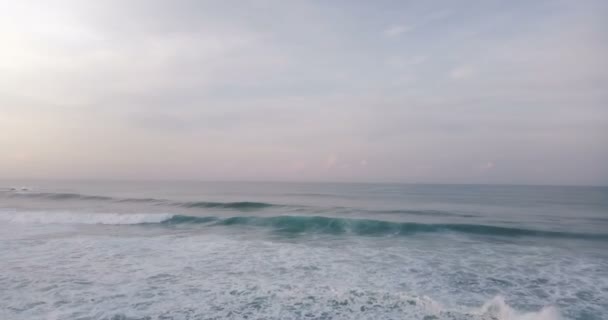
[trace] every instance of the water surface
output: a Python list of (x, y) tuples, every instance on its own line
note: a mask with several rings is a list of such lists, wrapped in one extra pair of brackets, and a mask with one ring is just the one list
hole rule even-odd
[(432, 319), (608, 319), (608, 187), (582, 187), (443, 185), (158, 182), (102, 182), (4, 181), (0, 190), (0, 319)]

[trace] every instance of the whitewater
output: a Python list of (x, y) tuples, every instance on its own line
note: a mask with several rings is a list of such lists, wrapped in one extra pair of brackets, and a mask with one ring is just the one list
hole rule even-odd
[(441, 185), (251, 183), (9, 181), (0, 190), (0, 319), (395, 319), (594, 320), (608, 317), (608, 187), (560, 187)]

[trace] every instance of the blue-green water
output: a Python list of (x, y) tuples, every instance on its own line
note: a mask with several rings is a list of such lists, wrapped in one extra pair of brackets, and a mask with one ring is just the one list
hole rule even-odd
[(96, 182), (6, 181), (0, 185), (0, 319), (436, 319), (608, 319), (608, 187), (578, 187), (362, 184), (235, 183), (167, 182)]

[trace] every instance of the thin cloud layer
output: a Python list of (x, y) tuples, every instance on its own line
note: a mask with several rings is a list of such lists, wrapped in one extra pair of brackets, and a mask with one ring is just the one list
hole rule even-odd
[(505, 3), (482, 1), (405, 3), (401, 2), (245, 1), (38, 1), (0, 2), (0, 146), (0, 178), (80, 178), (363, 181), (480, 183), (608, 184), (608, 67), (607, 6), (604, 1), (517, 1)]

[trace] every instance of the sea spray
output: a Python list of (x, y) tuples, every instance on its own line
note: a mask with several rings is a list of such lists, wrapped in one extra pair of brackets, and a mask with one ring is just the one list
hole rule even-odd
[(480, 309), (475, 311), (474, 314), (477, 314), (483, 317), (490, 317), (491, 319), (504, 320), (560, 320), (562, 319), (557, 308), (550, 306), (544, 307), (540, 310), (535, 312), (522, 312), (512, 308), (511, 306), (507, 304), (502, 296), (497, 296), (483, 305)]

